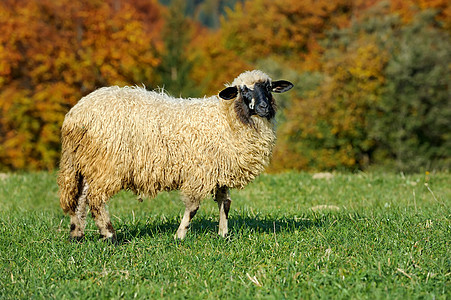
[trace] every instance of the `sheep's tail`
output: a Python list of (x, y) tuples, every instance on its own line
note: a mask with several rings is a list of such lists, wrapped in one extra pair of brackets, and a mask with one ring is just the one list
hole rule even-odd
[(60, 205), (65, 213), (71, 212), (75, 212), (76, 208), (78, 204), (78, 199), (81, 191), (83, 178), (72, 164), (72, 160), (64, 151), (61, 158), (60, 169), (57, 180), (59, 187)]

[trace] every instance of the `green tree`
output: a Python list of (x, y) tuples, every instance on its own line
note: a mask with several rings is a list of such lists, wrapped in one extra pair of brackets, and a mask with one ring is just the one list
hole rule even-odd
[(390, 32), (391, 41), (385, 42), (385, 47), (389, 47), (392, 54), (385, 71), (387, 85), (385, 92), (377, 107), (379, 115), (372, 128), (371, 135), (380, 145), (380, 158), (388, 157), (395, 160), (397, 168), (403, 170), (416, 170), (429, 167), (449, 166), (451, 154), (451, 70), (451, 41), (449, 33), (434, 26), (434, 12), (426, 11), (416, 16), (412, 23)]
[(170, 93), (176, 96), (185, 95), (190, 96), (199, 94), (195, 88), (195, 84), (191, 81), (189, 75), (191, 71), (193, 63), (188, 57), (188, 47), (194, 28), (194, 23), (185, 17), (185, 1), (181, 0), (173, 0), (170, 5), (166, 15), (166, 22), (162, 32), (164, 47), (162, 55), (162, 61), (159, 70), (161, 77), (162, 87)]
[(410, 23), (403, 23), (399, 16), (390, 14), (387, 6), (381, 5), (368, 10), (348, 28), (331, 31), (324, 43), (325, 50), (322, 69), (324, 80), (316, 91), (293, 102), (287, 113), (287, 121), (281, 130), (286, 149), (281, 158), (285, 160), (284, 167), (306, 169), (365, 168), (371, 163), (385, 164), (408, 172), (436, 165), (449, 167), (451, 120), (450, 92), (451, 80), (451, 41), (448, 32), (438, 25), (435, 18), (435, 12), (427, 11), (416, 14)]

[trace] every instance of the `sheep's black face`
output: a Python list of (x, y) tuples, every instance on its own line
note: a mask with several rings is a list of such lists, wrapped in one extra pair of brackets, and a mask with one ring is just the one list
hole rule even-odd
[(250, 116), (257, 115), (263, 118), (272, 119), (275, 115), (275, 104), (271, 92), (271, 86), (269, 82), (259, 82), (255, 83), (253, 88), (249, 88), (245, 86), (239, 88), (244, 102), (247, 107), (248, 107)]
[(293, 84), (287, 81), (281, 80), (273, 82), (268, 81), (256, 82), (253, 87), (243, 86), (238, 86), (229, 87), (221, 91), (219, 95), (222, 99), (231, 100), (235, 98), (240, 94), (241, 96), (235, 103), (235, 110), (242, 121), (246, 124), (252, 124), (250, 117), (254, 115), (270, 120), (275, 116), (276, 108), (274, 99), (271, 93), (273, 92), (280, 93), (290, 90), (293, 86)]

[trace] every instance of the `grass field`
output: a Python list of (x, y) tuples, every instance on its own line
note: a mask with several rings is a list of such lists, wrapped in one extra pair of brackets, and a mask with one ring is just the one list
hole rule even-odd
[(167, 298), (293, 299), (327, 298), (340, 299), (450, 299), (451, 267), (451, 173), (409, 175), (384, 173), (337, 174), (331, 179), (313, 179), (310, 173), (293, 173), (262, 176), (242, 191), (233, 191), (229, 225), (230, 237), (223, 239), (217, 236), (217, 204), (209, 198), (203, 202), (184, 241), (175, 241), (173, 237), (183, 213), (183, 206), (175, 192), (160, 194), (156, 199), (140, 202), (129, 192), (118, 193), (108, 205), (120, 245), (113, 245), (100, 241), (93, 221), (89, 217), (86, 238), (82, 243), (69, 243), (69, 218), (63, 214), (59, 206), (54, 173), (29, 173), (0, 176), (0, 299), (43, 298), (47, 299), (90, 298), (102, 299)]

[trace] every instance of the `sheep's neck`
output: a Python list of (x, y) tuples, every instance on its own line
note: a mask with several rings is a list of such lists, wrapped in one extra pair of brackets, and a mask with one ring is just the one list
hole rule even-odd
[(251, 124), (244, 124), (237, 115), (232, 105), (228, 106), (226, 114), (232, 135), (234, 136), (233, 143), (239, 153), (240, 153), (245, 157), (256, 161), (250, 163), (266, 166), (269, 162), (276, 139), (275, 128), (273, 120), (269, 121), (265, 119), (253, 115)]

